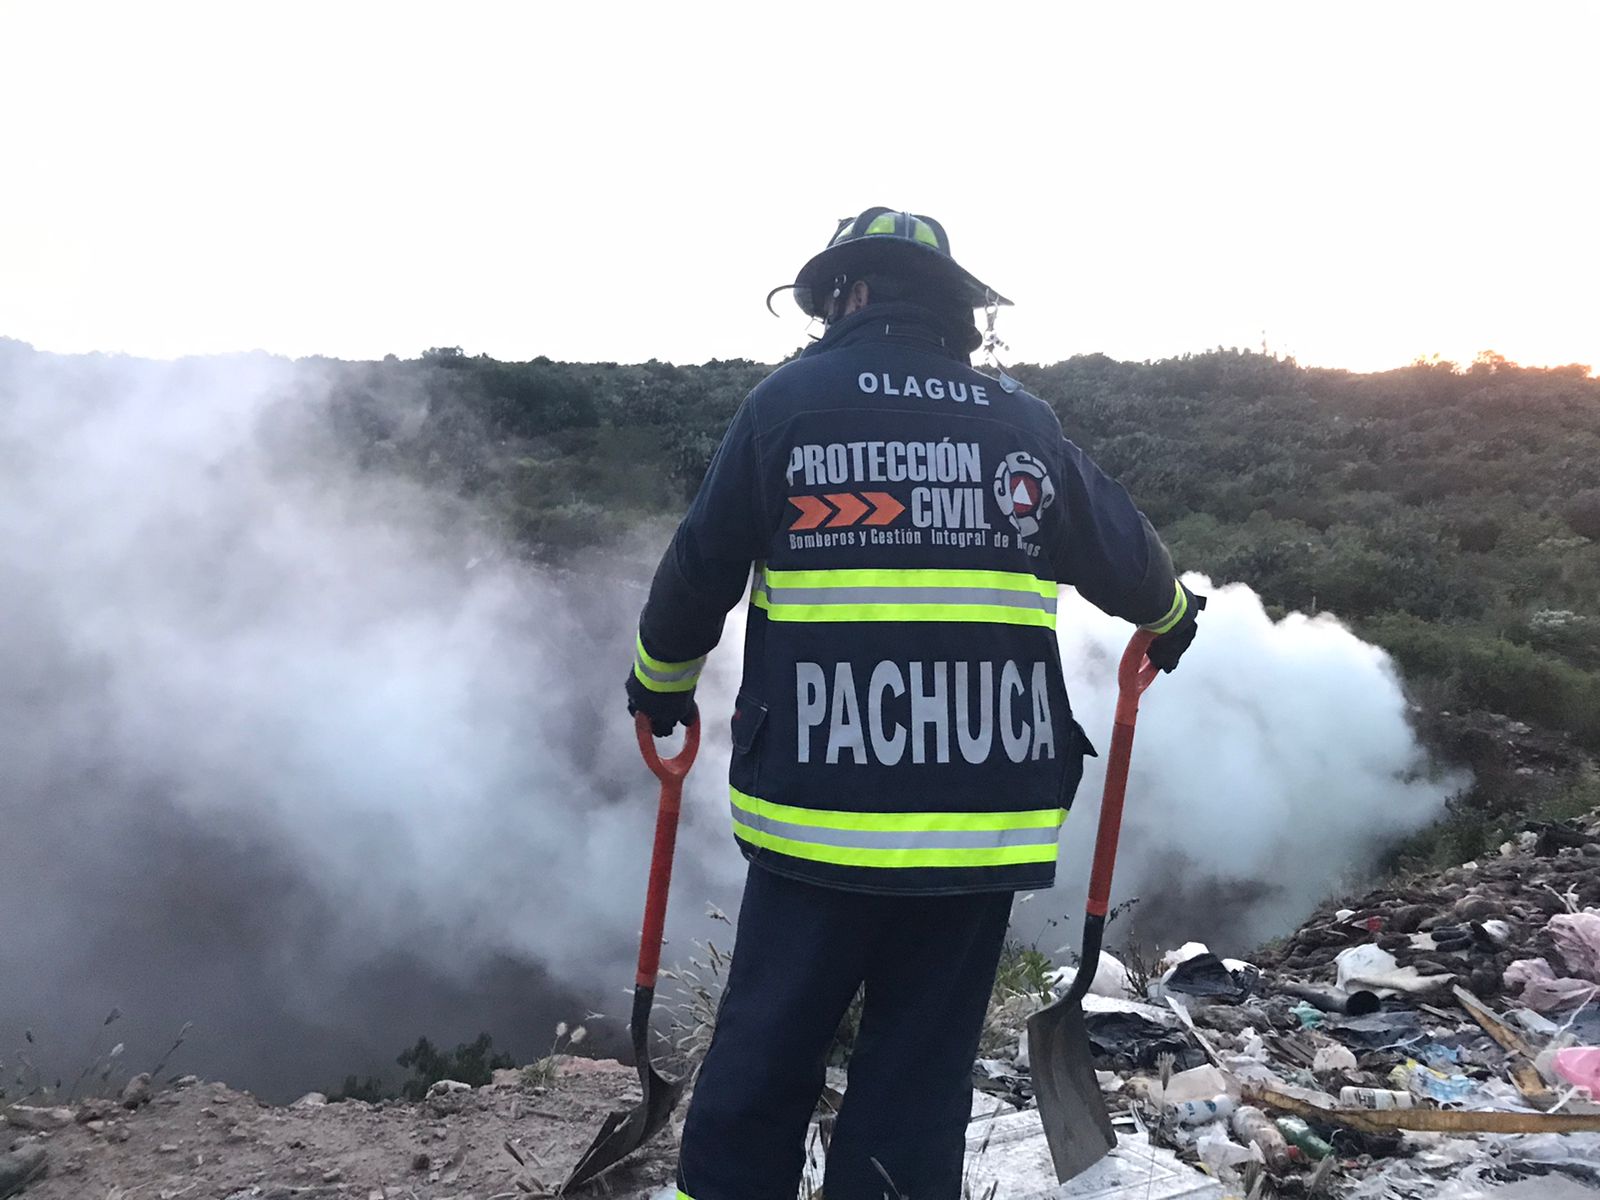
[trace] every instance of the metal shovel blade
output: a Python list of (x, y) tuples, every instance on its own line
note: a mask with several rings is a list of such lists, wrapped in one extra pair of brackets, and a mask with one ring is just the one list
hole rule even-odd
[(1080, 999), (1065, 997), (1028, 1018), (1028, 1049), (1034, 1092), (1058, 1180), (1062, 1183), (1082, 1173), (1116, 1147), (1117, 1139), (1095, 1074), (1089, 1035)]
[(632, 1108), (613, 1112), (606, 1117), (594, 1141), (584, 1153), (557, 1195), (565, 1195), (573, 1189), (592, 1181), (646, 1143), (666, 1126), (685, 1089), (687, 1080), (667, 1080), (646, 1063), (641, 1068), (642, 1101)]
[(1119, 693), (1094, 851), (1078, 969), (1066, 994), (1028, 1019), (1030, 1069), (1040, 1114), (1059, 1183), (1075, 1177), (1109, 1153), (1118, 1143), (1095, 1074), (1083, 1001), (1098, 967), (1107, 917), (1139, 699), (1157, 675), (1146, 654), (1154, 635), (1142, 630), (1131, 638), (1118, 669)]

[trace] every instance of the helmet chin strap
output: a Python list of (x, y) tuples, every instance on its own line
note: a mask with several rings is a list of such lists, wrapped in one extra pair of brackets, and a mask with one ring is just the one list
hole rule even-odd
[(1021, 386), (1009, 373), (999, 358), (999, 351), (1008, 349), (1007, 344), (999, 338), (995, 327), (999, 306), (997, 293), (986, 289), (984, 307), (986, 322), (981, 347), (986, 365), (992, 366), (998, 373), (998, 380), (1003, 390), (1011, 394)]

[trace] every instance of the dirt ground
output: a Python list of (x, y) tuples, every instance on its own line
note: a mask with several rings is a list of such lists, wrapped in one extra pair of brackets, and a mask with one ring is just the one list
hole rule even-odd
[[(572, 1059), (549, 1088), (526, 1087), (514, 1072), (499, 1072), (497, 1084), (422, 1101), (310, 1103), (275, 1108), (218, 1083), (195, 1082), (158, 1091), (152, 1101), (131, 1112), (119, 1106), (99, 1120), (93, 1108), (77, 1107), (74, 1123), (44, 1134), (7, 1128), (0, 1135), (0, 1152), (29, 1136), (47, 1151), (47, 1171), (17, 1194), (28, 1200), (290, 1200), (295, 1197), (316, 1200), (483, 1200), (552, 1195), (594, 1136), (607, 1112), (638, 1100), (638, 1080), (632, 1069), (615, 1062)], [(601, 1181), (577, 1194), (643, 1200), (672, 1179), (677, 1132), (670, 1129)]]

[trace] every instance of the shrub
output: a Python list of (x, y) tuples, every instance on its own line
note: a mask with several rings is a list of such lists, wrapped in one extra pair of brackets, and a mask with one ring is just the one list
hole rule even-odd
[(1563, 517), (1574, 532), (1593, 541), (1600, 541), (1600, 489), (1592, 488), (1576, 493), (1562, 508)]
[(402, 1094), (409, 1099), (422, 1099), (432, 1084), (441, 1080), (450, 1079), (476, 1086), (491, 1083), (493, 1070), (513, 1067), (515, 1063), (509, 1054), (492, 1054), (492, 1038), (486, 1033), (481, 1033), (473, 1042), (460, 1044), (451, 1052), (443, 1053), (436, 1049), (426, 1037), (420, 1037), (414, 1046), (397, 1056), (398, 1065), (411, 1071), (413, 1077), (401, 1085)]

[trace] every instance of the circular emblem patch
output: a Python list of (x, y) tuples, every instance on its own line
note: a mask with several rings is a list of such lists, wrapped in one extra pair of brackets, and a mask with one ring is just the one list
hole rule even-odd
[(995, 472), (994, 494), (1001, 511), (1011, 522), (1021, 538), (1029, 538), (1039, 530), (1039, 518), (1055, 499), (1055, 489), (1042, 463), (1032, 455), (1019, 451), (1006, 455)]

